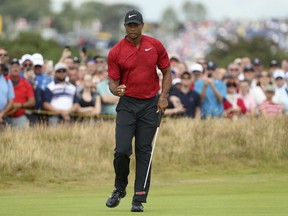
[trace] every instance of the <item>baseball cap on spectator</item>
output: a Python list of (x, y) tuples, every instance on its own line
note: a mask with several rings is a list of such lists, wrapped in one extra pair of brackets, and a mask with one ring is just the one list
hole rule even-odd
[(181, 83), (181, 79), (180, 78), (176, 78), (172, 80), (172, 85), (175, 85)]
[(237, 58), (232, 62), (235, 64), (240, 65), (242, 62), (241, 58)]
[(277, 60), (271, 60), (269, 66), (270, 67), (278, 67), (279, 65)]
[(32, 56), (32, 62), (34, 66), (38, 65), (43, 66), (44, 62), (43, 57), (42, 55), (38, 53), (34, 53)]
[(284, 79), (285, 78), (285, 74), (284, 70), (280, 69), (276, 69), (273, 74), (273, 78), (275, 79), (280, 78)]
[(222, 79), (232, 79), (233, 78), (232, 74), (228, 74), (226, 73), (224, 74)]
[(26, 60), (32, 61), (30, 62), (33, 62), (32, 55), (28, 54), (24, 54), (21, 58), (19, 62), (21, 63), (19, 64), (23, 64)]
[(197, 63), (196, 63), (192, 65), (191, 66), (190, 70), (193, 74), (194, 71), (198, 71), (202, 73), (203, 72), (203, 68), (201, 64)]
[(275, 92), (275, 87), (274, 86), (270, 84), (270, 85), (267, 86), (265, 90), (267, 92)]
[(236, 89), (237, 85), (236, 82), (232, 79), (230, 80), (226, 83), (227, 88), (228, 87), (235, 87)]
[(208, 61), (207, 64), (207, 70), (215, 70), (217, 67), (216, 63), (212, 61)]
[(10, 63), (11, 65), (16, 63), (16, 64), (20, 65), (19, 59), (15, 58), (14, 58), (12, 59), (11, 59)]
[(247, 65), (245, 66), (243, 71), (246, 72), (250, 71), (254, 71), (253, 66), (251, 65)]
[(134, 9), (132, 10), (131, 10), (127, 12), (125, 18), (124, 22), (125, 26), (126, 24), (135, 23), (139, 25), (143, 23), (143, 19), (142, 14), (138, 11)]
[(262, 64), (261, 60), (258, 58), (254, 58), (252, 61), (253, 66), (261, 66)]
[(67, 70), (67, 68), (66, 64), (62, 63), (57, 63), (54, 68), (54, 70), (55, 72), (62, 69), (65, 70)]
[(80, 63), (80, 61), (78, 57), (77, 56), (73, 57), (74, 64), (75, 63)]

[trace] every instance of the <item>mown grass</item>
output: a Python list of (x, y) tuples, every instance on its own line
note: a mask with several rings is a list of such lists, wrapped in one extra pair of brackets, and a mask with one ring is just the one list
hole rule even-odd
[[(161, 181), (154, 182), (148, 199), (148, 203), (144, 204), (145, 210), (145, 215), (157, 216), (159, 215), (172, 216), (176, 215), (219, 216), (281, 216), (286, 216), (288, 211), (288, 174), (258, 174), (235, 176), (228, 175), (216, 176), (208, 176), (200, 178), (189, 179)], [(131, 184), (128, 188), (128, 194), (116, 209), (110, 209), (105, 206), (105, 202), (112, 187), (105, 184), (96, 186), (92, 184), (83, 185), (75, 184), (66, 184), (60, 187), (50, 186), (45, 187), (39, 186), (19, 186), (4, 192), (0, 190), (0, 215), (47, 216), (72, 216), (117, 215), (122, 216), (131, 215), (130, 210), (133, 190)]]
[[(160, 129), (153, 161), (153, 174), (158, 178), (165, 178), (169, 175), (176, 176), (180, 174), (189, 178), (190, 172), (194, 175), (209, 173), (247, 173), (276, 171), (281, 172), (288, 168), (288, 146), (287, 119), (260, 119), (232, 121), (219, 119), (196, 122), (190, 119), (163, 119)], [(8, 129), (0, 132), (0, 182), (16, 181), (58, 183), (74, 181), (107, 180), (113, 176), (113, 169), (112, 162), (113, 158), (115, 122), (98, 122), (90, 124), (63, 125), (56, 127), (38, 127), (23, 131)], [(130, 167), (134, 167), (133, 155)]]

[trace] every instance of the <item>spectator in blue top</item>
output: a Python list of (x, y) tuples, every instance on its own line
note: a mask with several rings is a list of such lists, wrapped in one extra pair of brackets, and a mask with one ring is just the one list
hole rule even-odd
[(43, 56), (42, 55), (38, 53), (34, 53), (32, 56), (33, 64), (34, 67), (33, 67), (35, 75), (34, 81), (37, 86), (38, 87), (43, 91), (45, 91), (46, 86), (52, 81), (51, 77), (50, 77), (42, 71), (43, 66), (44, 62)]
[(7, 80), (3, 74), (3, 70), (5, 70), (5, 64), (0, 62), (0, 126), (5, 124), (5, 117), (8, 112), (13, 108), (13, 100), (15, 96), (14, 93), (13, 86), (10, 80)]
[(217, 79), (216, 71), (217, 65), (213, 62), (211, 61), (207, 63), (207, 70), (201, 79), (200, 79), (195, 82), (195, 88), (194, 86), (195, 91), (199, 93), (202, 105), (201, 103), (201, 110), (202, 118), (217, 117), (221, 117), (223, 113), (224, 109), (223, 104), (223, 100), (226, 96), (227, 93), (226, 86), (223, 82)]

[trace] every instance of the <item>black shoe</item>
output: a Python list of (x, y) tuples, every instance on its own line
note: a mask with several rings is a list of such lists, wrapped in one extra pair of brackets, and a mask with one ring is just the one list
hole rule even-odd
[(133, 201), (132, 204), (131, 212), (143, 212), (144, 210), (144, 208), (141, 202), (137, 201)]
[(110, 196), (106, 202), (106, 206), (110, 208), (113, 208), (119, 205), (121, 198), (124, 198), (126, 195), (126, 190), (122, 191), (115, 189)]

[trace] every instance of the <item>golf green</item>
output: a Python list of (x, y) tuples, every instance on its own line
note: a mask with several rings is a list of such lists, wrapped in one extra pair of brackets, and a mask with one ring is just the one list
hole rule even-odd
[[(169, 182), (161, 180), (153, 180), (147, 204), (144, 204), (145, 215), (153, 215), (178, 216), (182, 215), (209, 216), (255, 216), (259, 215), (264, 216), (286, 216), (288, 212), (288, 174), (262, 174), (231, 176), (222, 176), (202, 177), (198, 179), (190, 179), (174, 180)], [(18, 185), (14, 188), (10, 186), (8, 190), (2, 187), (0, 191), (0, 215), (7, 216), (68, 216), (123, 215), (135, 214), (130, 212), (132, 195), (133, 191), (130, 185), (127, 190), (127, 196), (121, 202), (117, 208), (110, 209), (105, 206), (105, 202), (113, 188), (107, 186), (107, 184), (99, 186), (91, 184), (79, 185), (74, 186), (71, 184), (60, 186), (26, 186)]]

